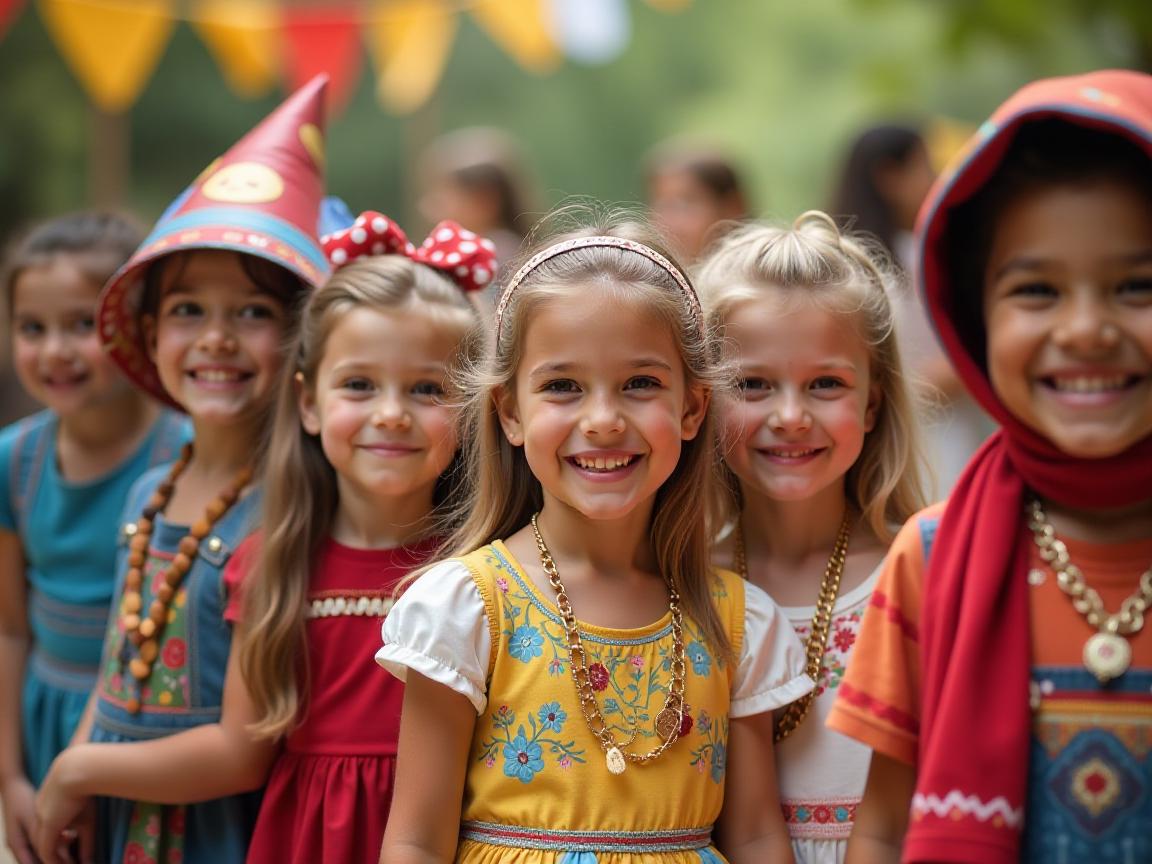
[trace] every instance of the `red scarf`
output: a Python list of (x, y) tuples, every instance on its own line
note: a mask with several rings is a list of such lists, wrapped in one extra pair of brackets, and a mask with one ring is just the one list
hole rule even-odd
[(941, 177), (921, 214), (923, 291), (942, 343), (969, 391), (1004, 427), (975, 454), (954, 489), (941, 520), (926, 573), (921, 625), (922, 699), (917, 782), (903, 862), (957, 862), (961, 864), (1015, 864), (1019, 855), (1019, 831), (1024, 817), (1031, 719), (1028, 697), (1030, 669), (1029, 604), (1026, 576), (1032, 539), (1023, 515), (1027, 490), (1061, 503), (1090, 508), (1122, 507), (1146, 499), (1152, 491), (1152, 436), (1119, 455), (1099, 460), (1073, 459), (1018, 421), (1000, 404), (981, 365), (949, 317), (951, 289), (942, 252), (950, 208), (970, 198), (992, 174), (1019, 127), (1029, 121), (1054, 117), (1127, 136), (1152, 153), (1152, 76), (1114, 71), (1036, 82), (1017, 93), (983, 126), (951, 174)]

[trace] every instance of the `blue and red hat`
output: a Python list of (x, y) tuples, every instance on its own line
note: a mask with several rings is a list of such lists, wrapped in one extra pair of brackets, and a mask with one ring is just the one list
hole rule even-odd
[(317, 288), (330, 274), (330, 266), (316, 236), (324, 183), (324, 99), (328, 77), (319, 75), (283, 103), (222, 156), (213, 161), (169, 207), (133, 256), (108, 282), (100, 295), (98, 316), (101, 340), (112, 358), (137, 385), (168, 404), (172, 404), (149, 357), (139, 319), (145, 270), (157, 259), (181, 251), (219, 249), (257, 256), (279, 265), (300, 278), (305, 285)]

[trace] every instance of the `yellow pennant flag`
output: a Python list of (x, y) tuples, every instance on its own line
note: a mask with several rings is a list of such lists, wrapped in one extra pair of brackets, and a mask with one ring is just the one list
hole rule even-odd
[(123, 112), (134, 103), (160, 58), (173, 26), (173, 0), (39, 0), (40, 14), (57, 47), (93, 102), (107, 112)]
[(382, 0), (371, 17), (367, 35), (377, 69), (379, 98), (386, 108), (397, 113), (411, 112), (423, 105), (436, 89), (443, 73), (458, 25), (454, 9), (443, 0)]
[(560, 52), (549, 31), (546, 19), (545, 0), (479, 0), (470, 7), (471, 14), (496, 42), (522, 66), (530, 71), (541, 73), (553, 70), (560, 62)]
[(244, 98), (252, 98), (266, 93), (279, 77), (281, 56), (279, 34), (280, 19), (275, 0), (198, 0), (193, 9), (192, 24), (209, 49), (232, 91)]

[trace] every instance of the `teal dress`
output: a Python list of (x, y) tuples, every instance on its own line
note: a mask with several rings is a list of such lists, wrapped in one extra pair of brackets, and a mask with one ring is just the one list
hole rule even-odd
[(56, 755), (68, 744), (96, 680), (104, 631), (113, 590), (119, 517), (131, 486), (149, 467), (174, 459), (191, 432), (186, 420), (171, 412), (163, 412), (136, 451), (112, 471), (92, 481), (74, 484), (61, 477), (55, 459), (58, 419), (47, 410), (0, 430), (0, 529), (19, 534), (26, 563), (27, 611), (32, 640), (22, 691), (22, 742), (26, 772), (32, 784), (39, 785)]

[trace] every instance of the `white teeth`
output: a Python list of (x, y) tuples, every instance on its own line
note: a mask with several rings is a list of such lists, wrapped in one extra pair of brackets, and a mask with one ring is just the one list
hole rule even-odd
[(573, 461), (581, 468), (587, 470), (595, 470), (602, 471), (615, 470), (630, 464), (632, 457), (597, 457), (593, 458), (573, 457)]
[(200, 370), (194, 373), (197, 379), (206, 382), (230, 382), (239, 380), (241, 376), (239, 372), (228, 370)]
[(817, 451), (813, 449), (799, 449), (795, 450), (773, 449), (769, 451), (772, 455), (784, 458), (802, 458), (813, 454)]
[(1123, 388), (1127, 381), (1127, 375), (1115, 375), (1113, 376), (1083, 376), (1071, 378), (1054, 378), (1053, 382), (1055, 389), (1062, 392), (1087, 393), (1118, 390)]

